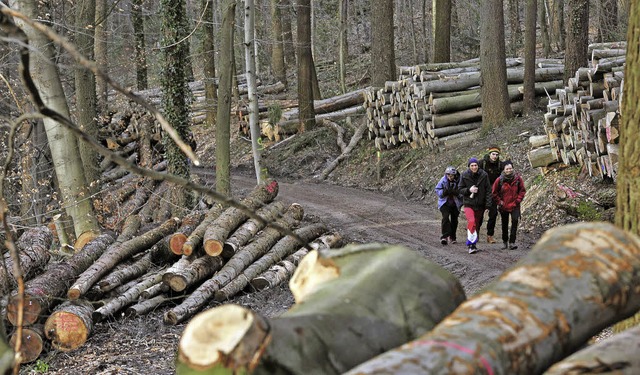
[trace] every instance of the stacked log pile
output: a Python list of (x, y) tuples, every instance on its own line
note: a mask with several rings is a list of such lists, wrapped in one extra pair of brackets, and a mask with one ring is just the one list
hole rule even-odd
[(557, 99), (549, 103), (544, 118), (544, 134), (530, 137), (529, 159), (531, 166), (543, 168), (555, 163), (583, 166), (590, 175), (616, 179), (618, 153), (620, 114), (620, 101), (624, 82), (625, 44), (618, 42), (590, 46), (591, 59), (590, 66), (578, 69), (573, 77), (569, 78), (564, 88), (557, 90)]
[[(428, 147), (433, 148), (458, 142), (475, 134), (481, 126), (482, 112), (480, 90), (481, 78), (479, 60), (475, 59), (456, 63), (426, 64), (401, 68), (399, 80), (386, 82), (383, 88), (369, 90), (364, 104), (368, 120), (369, 138), (374, 140), (377, 149), (386, 149), (405, 143), (413, 147)], [(545, 97), (554, 96), (556, 88), (562, 88), (563, 60), (547, 59), (536, 60), (537, 67), (535, 72), (536, 96)], [(509, 96), (514, 113), (521, 113), (524, 75), (523, 59), (507, 59), (507, 75)]]
[[(150, 216), (144, 213), (165, 184), (150, 184), (127, 175), (122, 186), (129, 184), (140, 190), (142, 185), (149, 190), (142, 201), (137, 199), (137, 192), (129, 193), (129, 199), (122, 198), (121, 207), (127, 206), (130, 201), (137, 201), (121, 222), (112, 222), (112, 230), (106, 230), (69, 257), (48, 261), (54, 237), (48, 226), (27, 230), (17, 241), (26, 280), (24, 294), (17, 294), (16, 284), (10, 276), (0, 274), (1, 287), (5, 296), (7, 322), (13, 329), (10, 336), (15, 341), (15, 334), (29, 339), (22, 341), (22, 352), (25, 363), (37, 359), (49, 340), (53, 348), (63, 351), (75, 350), (90, 337), (94, 323), (120, 316), (138, 316), (168, 304), (175, 304), (165, 315), (166, 324), (174, 324), (189, 318), (203, 307), (213, 301), (223, 303), (243, 291), (250, 293), (264, 287), (252, 288), (252, 284), (275, 286), (290, 279), (302, 254), (308, 251), (307, 247), (326, 248), (340, 246), (341, 238), (321, 223), (303, 224), (304, 209), (296, 204), (286, 207), (276, 199), (279, 185), (273, 180), (258, 186), (239, 202), (255, 211), (264, 220), (250, 219), (238, 208), (224, 208), (217, 204), (210, 206), (203, 202), (195, 209), (181, 218)], [(267, 224), (273, 222), (294, 232), (299, 238), (287, 235)], [(112, 231), (119, 233), (116, 239)]]

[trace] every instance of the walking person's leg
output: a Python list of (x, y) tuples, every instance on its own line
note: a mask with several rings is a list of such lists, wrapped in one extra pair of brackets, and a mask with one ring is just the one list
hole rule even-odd
[(494, 243), (496, 242), (494, 238), (495, 227), (496, 225), (498, 213), (497, 205), (493, 201), (490, 207), (489, 207), (487, 227), (487, 242), (490, 243)]
[(478, 239), (478, 235), (476, 225), (476, 214), (473, 208), (464, 206), (464, 210), (465, 216), (467, 220), (467, 239), (466, 243), (468, 247), (470, 254), (475, 253), (476, 249), (475, 245)]
[(450, 220), (451, 224), (451, 228), (449, 236), (450, 236), (450, 240), (453, 244), (457, 242), (457, 234), (456, 236), (459, 220), (459, 214), (460, 212), (457, 207), (453, 207), (450, 211), (451, 212), (451, 216)]
[(518, 246), (515, 244), (516, 240), (517, 229), (519, 221), (520, 216), (521, 216), (519, 207), (517, 207), (512, 211), (511, 216), (511, 224), (509, 240), (510, 245), (510, 249), (517, 249)]
[(447, 204), (443, 204), (440, 209), (442, 215), (441, 226), (441, 244), (446, 245), (447, 243), (447, 238), (449, 235), (451, 228), (450, 215), (451, 217), (450, 209)]
[(503, 244), (503, 248), (501, 249), (507, 249), (508, 247), (509, 235), (509, 213), (507, 212), (502, 212), (501, 210), (500, 214), (501, 218), (502, 238)]

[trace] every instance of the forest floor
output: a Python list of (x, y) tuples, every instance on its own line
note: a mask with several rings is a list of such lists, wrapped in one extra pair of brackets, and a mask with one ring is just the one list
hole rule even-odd
[[(414, 250), (453, 273), (460, 281), (469, 297), (485, 286), (524, 256), (532, 248), (543, 232), (552, 227), (580, 220), (555, 207), (558, 183), (562, 184), (581, 194), (589, 194), (608, 185), (599, 179), (588, 177), (576, 167), (554, 170), (543, 177), (538, 169), (532, 169), (527, 161), (528, 136), (542, 133), (542, 111), (530, 117), (516, 119), (502, 127), (481, 133), (474, 142), (439, 151), (403, 147), (378, 153), (370, 140), (362, 139), (352, 153), (323, 181), (318, 177), (326, 166), (340, 154), (334, 130), (322, 126), (277, 143), (266, 143), (262, 160), (270, 175), (281, 184), (277, 200), (303, 205), (307, 222), (323, 222), (350, 242), (365, 243), (377, 242), (403, 245)], [(502, 159), (512, 159), (518, 173), (523, 175), (528, 191), (523, 206), (523, 215), (517, 241), (518, 250), (501, 250), (501, 232), (499, 218), (495, 234), (498, 239), (496, 244), (486, 244), (486, 221), (480, 232), (479, 252), (470, 256), (464, 244), (466, 221), (461, 214), (456, 245), (440, 245), (440, 215), (436, 206), (435, 185), (449, 164), (463, 171), (470, 156), (481, 157), (490, 144), (502, 147)], [(36, 364), (23, 365), (21, 374), (35, 374), (48, 366), (47, 374), (173, 374), (178, 341), (186, 323), (175, 326), (165, 326), (161, 320), (166, 307), (140, 318), (118, 318), (97, 324), (87, 343), (75, 351), (67, 353), (51, 351)], [(267, 317), (276, 317), (291, 307), (294, 302), (286, 284), (275, 288), (239, 296), (228, 302), (243, 305)], [(232, 188), (234, 196), (244, 196), (255, 184), (249, 141), (235, 134), (232, 143)], [(194, 128), (198, 145), (197, 152), (205, 166), (192, 170), (210, 184), (214, 182), (215, 144), (206, 141), (212, 139), (211, 129)], [(214, 307), (218, 303), (212, 302), (208, 307)]]

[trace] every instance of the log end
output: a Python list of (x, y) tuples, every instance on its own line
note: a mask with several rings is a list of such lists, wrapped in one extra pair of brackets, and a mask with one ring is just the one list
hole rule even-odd
[(163, 320), (165, 324), (170, 325), (177, 325), (179, 322), (179, 318), (176, 313), (172, 310), (170, 310), (164, 314)]
[(260, 291), (266, 289), (270, 287), (270, 283), (265, 278), (261, 277), (255, 277), (257, 278), (252, 279), (250, 283), (253, 288), (257, 291)]
[(221, 254), (223, 250), (223, 244), (220, 240), (209, 239), (204, 242), (204, 248), (206, 253), (211, 256), (217, 256)]
[[(39, 298), (24, 294), (23, 311), (23, 317), (22, 326), (27, 326), (36, 323), (41, 315), (45, 313), (46, 308), (41, 302)], [(13, 294), (10, 298), (7, 306), (6, 313), (7, 320), (14, 326), (18, 325), (17, 319), (18, 305), (19, 304), (17, 296)]]
[(78, 348), (85, 343), (89, 335), (91, 328), (86, 326), (84, 321), (79, 315), (64, 311), (55, 312), (46, 320), (44, 328), (46, 337), (51, 341), (53, 347), (62, 351), (71, 351)]
[(178, 362), (192, 369), (204, 369), (221, 366), (237, 372), (251, 371), (257, 364), (269, 339), (269, 327), (264, 318), (241, 306), (228, 304), (205, 311), (195, 316), (186, 327), (180, 340), (178, 350)]
[(82, 294), (80, 289), (74, 286), (69, 289), (67, 294), (67, 298), (71, 300), (76, 300), (80, 298), (81, 294)]
[(340, 271), (332, 262), (328, 262), (323, 259), (320, 259), (318, 251), (311, 251), (303, 258), (291, 279), (289, 286), (296, 302), (297, 303), (303, 302), (304, 298), (316, 291), (319, 286), (340, 276)]
[(181, 255), (184, 253), (183, 248), (186, 242), (187, 238), (186, 234), (180, 233), (176, 233), (171, 236), (171, 237), (169, 241), (169, 246), (172, 252), (177, 255)]
[(178, 292), (185, 290), (188, 285), (188, 283), (184, 276), (173, 274), (168, 274), (170, 275), (165, 274), (163, 277), (163, 283), (167, 284), (173, 291)]
[(86, 231), (80, 234), (74, 244), (74, 248), (76, 252), (80, 251), (85, 245), (93, 240), (99, 236), (101, 234), (97, 231), (90, 230), (92, 231)]
[[(43, 350), (44, 346), (44, 342), (41, 329), (42, 327), (40, 324), (39, 329), (36, 327), (23, 327), (20, 352), (21, 363), (29, 363), (34, 361), (39, 357)], [(17, 337), (16, 333), (13, 333), (9, 339), (9, 343), (12, 348), (15, 348)]]
[(225, 242), (221, 253), (222, 258), (227, 259), (229, 259), (236, 253), (237, 247), (236, 245), (228, 242)]

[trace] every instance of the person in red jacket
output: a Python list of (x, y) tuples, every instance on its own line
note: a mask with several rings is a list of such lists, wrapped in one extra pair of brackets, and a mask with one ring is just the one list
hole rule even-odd
[[(503, 164), (503, 171), (500, 177), (495, 180), (492, 187), (492, 198), (497, 203), (498, 209), (501, 216), (503, 249), (509, 249), (513, 250), (519, 248), (515, 243), (518, 223), (521, 215), (520, 205), (526, 193), (525, 185), (521, 176), (515, 172), (511, 161), (505, 161)], [(511, 217), (511, 227), (509, 230), (509, 217)]]

